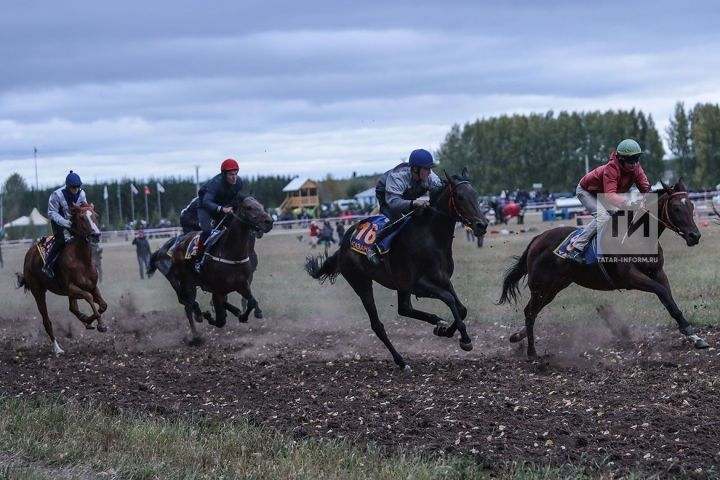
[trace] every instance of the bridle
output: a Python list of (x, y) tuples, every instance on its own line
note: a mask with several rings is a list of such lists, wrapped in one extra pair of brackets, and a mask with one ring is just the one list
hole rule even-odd
[(687, 199), (687, 192), (675, 192), (670, 194), (663, 206), (659, 218), (651, 213), (650, 211), (644, 208), (642, 209), (652, 218), (653, 218), (663, 225), (668, 229), (674, 232), (683, 238), (686, 236), (672, 221), (669, 214), (669, 206), (670, 202), (674, 197), (679, 196), (683, 196)]
[[(472, 225), (462, 214), (458, 209), (455, 200), (454, 196), (453, 183), (449, 181), (448, 186), (449, 190), (448, 207), (449, 216), (454, 216), (458, 218), (465, 226), (471, 227)], [(455, 183), (455, 188), (459, 185), (471, 183), (467, 180), (462, 180)]]

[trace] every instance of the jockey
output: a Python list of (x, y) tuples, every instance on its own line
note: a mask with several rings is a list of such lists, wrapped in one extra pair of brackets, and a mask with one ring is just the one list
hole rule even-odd
[(48, 213), (54, 238), (52, 246), (46, 257), (46, 262), (41, 271), (51, 278), (54, 278), (54, 269), (61, 252), (66, 243), (65, 230), (71, 228), (70, 213), (70, 208), (73, 204), (82, 205), (87, 205), (86, 194), (81, 188), (82, 183), (79, 175), (71, 170), (65, 180), (65, 186), (56, 190), (50, 195), (48, 205)]
[(619, 143), (616, 149), (611, 154), (608, 162), (586, 174), (580, 181), (576, 189), (576, 195), (581, 202), (595, 217), (573, 241), (568, 247), (568, 258), (580, 263), (584, 263), (584, 251), (588, 243), (598, 230), (604, 226), (611, 217), (608, 213), (598, 214), (597, 194), (605, 194), (608, 201), (616, 208), (636, 208), (642, 204), (642, 200), (636, 201), (626, 200), (618, 194), (628, 192), (634, 183), (642, 194), (650, 191), (651, 187), (647, 177), (639, 162), (642, 151), (638, 143), (632, 139), (626, 139)]
[(201, 230), (199, 219), (198, 220), (199, 197), (196, 196), (185, 208), (181, 210), (180, 217), (180, 223), (182, 228), (183, 234), (186, 234), (193, 231)]
[(198, 194), (199, 199), (198, 218), (202, 232), (198, 244), (198, 261), (195, 266), (195, 271), (199, 273), (203, 263), (205, 243), (211, 233), (212, 227), (211, 221), (215, 220), (217, 224), (225, 215), (234, 213), (230, 204), (243, 187), (243, 182), (238, 176), (239, 166), (235, 160), (229, 158), (221, 163), (221, 173), (215, 176), (201, 187)]
[(367, 250), (367, 258), (374, 265), (380, 265), (379, 244), (382, 240), (399, 227), (400, 223), (393, 223), (417, 207), (425, 207), (429, 205), (429, 200), (420, 198), (430, 191), (442, 188), (442, 181), (431, 169), (437, 166), (430, 152), (423, 149), (418, 149), (411, 152), (408, 163), (403, 162), (381, 176), (376, 185), (376, 197), (382, 214), (389, 218), (390, 222), (381, 230), (377, 234), (372, 247)]

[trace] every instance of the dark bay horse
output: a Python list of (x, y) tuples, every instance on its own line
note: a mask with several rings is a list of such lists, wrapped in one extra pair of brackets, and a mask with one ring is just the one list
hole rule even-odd
[[(23, 274), (17, 274), (18, 286), (30, 291), (34, 297), (39, 311), (42, 317), (44, 327), (51, 340), (54, 353), (64, 353), (53, 333), (53, 327), (48, 315), (45, 292), (50, 291), (58, 295), (69, 297), (69, 310), (89, 329), (95, 328), (91, 325), (96, 320), (98, 332), (107, 332), (107, 327), (102, 320), (101, 315), (108, 307), (97, 286), (98, 274), (92, 259), (90, 242), (97, 243), (100, 237), (100, 232), (97, 226), (97, 217), (92, 205), (79, 206), (74, 204), (70, 208), (72, 238), (63, 249), (57, 263), (57, 272), (54, 278), (47, 277), (41, 270), (44, 264), (38, 249), (38, 241), (30, 247), (25, 256)], [(88, 301), (94, 314), (88, 316), (80, 312), (77, 304), (80, 299)]]
[[(559, 227), (547, 231), (533, 238), (524, 252), (508, 270), (504, 277), (502, 293), (498, 303), (516, 302), (519, 294), (519, 282), (527, 275), (527, 284), (532, 296), (524, 309), (525, 328), (509, 337), (511, 342), (517, 342), (528, 337), (527, 354), (532, 359), (537, 358), (534, 342), (534, 322), (539, 312), (554, 299), (559, 292), (573, 283), (595, 290), (633, 289), (654, 293), (676, 321), (681, 332), (691, 340), (696, 348), (708, 348), (707, 342), (696, 334), (674, 301), (667, 276), (663, 270), (664, 259), (662, 248), (658, 243), (658, 262), (616, 263), (604, 263), (608, 278), (601, 272), (598, 264), (582, 265), (571, 260), (558, 257), (552, 251), (575, 229), (572, 227)], [(672, 188), (663, 183), (663, 190), (658, 192), (658, 217), (651, 216), (651, 221), (658, 222), (658, 236), (668, 229), (680, 235), (689, 247), (696, 245), (701, 235), (693, 219), (694, 206), (688, 198), (684, 182), (682, 180)]]
[[(175, 241), (170, 241), (151, 255), (148, 275), (152, 275), (156, 269), (160, 269), (176, 292), (179, 301), (184, 307), (195, 341), (199, 338), (194, 322), (202, 322), (203, 316), (211, 324), (220, 328), (226, 324), (226, 310), (238, 316), (240, 322), (247, 322), (250, 313), (258, 306), (257, 300), (252, 296), (250, 285), (257, 263), (257, 257), (254, 253), (255, 234), (268, 232), (272, 229), (273, 221), (264, 208), (254, 197), (239, 193), (231, 204), (234, 213), (228, 214), (223, 222), (226, 229), (209, 251), (204, 253), (207, 257), (199, 274), (194, 271), (195, 258), (185, 259), (186, 248), (198, 232), (191, 232), (178, 238), (171, 257), (167, 255), (168, 249)], [(196, 300), (197, 286), (212, 293), (212, 302), (215, 309), (215, 320), (209, 312), (202, 312)], [(244, 312), (227, 302), (227, 295), (232, 292), (238, 292), (248, 304)]]
[[(376, 267), (369, 262), (364, 254), (357, 252), (351, 248), (351, 240), (356, 233), (357, 224), (348, 230), (341, 242), (339, 250), (322, 262), (322, 257), (307, 257), (305, 268), (308, 274), (322, 283), (329, 279), (332, 284), (341, 273), (361, 299), (369, 317), (372, 329), (391, 353), (396, 364), (401, 368), (410, 369), (401, 355), (397, 352), (387, 336), (383, 323), (379, 319), (373, 295), (373, 281), (398, 292), (398, 315), (419, 319), (436, 326), (433, 333), (451, 338), (458, 329), (461, 336), (459, 343), (462, 349), (468, 351), (472, 349), (472, 340), (468, 335), (463, 321), (467, 315), (467, 309), (460, 301), (451, 282), (454, 266), (452, 254), (452, 246), (456, 222), (459, 221), (471, 228), (476, 236), (480, 237), (485, 234), (488, 222), (479, 208), (478, 193), (470, 183), (465, 169), (462, 176), (445, 176), (447, 180), (443, 188), (432, 193), (430, 207), (413, 210), (412, 218), (393, 242), (391, 250), (381, 264)], [(454, 321), (450, 326), (437, 315), (414, 309), (411, 303), (411, 295), (440, 299), (450, 308)]]

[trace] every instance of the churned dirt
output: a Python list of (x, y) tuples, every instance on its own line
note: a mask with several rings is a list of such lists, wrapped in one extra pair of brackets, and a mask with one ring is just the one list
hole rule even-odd
[(417, 321), (393, 320), (385, 322), (391, 339), (412, 366), (412, 372), (399, 371), (368, 325), (328, 319), (253, 319), (241, 326), (231, 316), (224, 330), (198, 324), (206, 341), (199, 347), (187, 346), (185, 318), (164, 313), (137, 315), (129, 298), (123, 316), (116, 319), (107, 334), (84, 330), (78, 322), (55, 322), (64, 354), (55, 357), (37, 319), (0, 318), (0, 395), (30, 397), (47, 393), (82, 402), (92, 400), (118, 410), (138, 411), (165, 416), (201, 415), (222, 419), (241, 419), (275, 428), (296, 438), (325, 437), (348, 439), (360, 445), (371, 444), (390, 452), (400, 449), (432, 455), (469, 455), (492, 471), (509, 461), (528, 461), (538, 465), (575, 464), (617, 473), (638, 469), (662, 476), (715, 476), (720, 465), (720, 372), (719, 331), (701, 330), (713, 347), (698, 352), (672, 328), (629, 327), (611, 308), (602, 308), (594, 324), (567, 326), (544, 319), (537, 327), (539, 353), (547, 353), (542, 362), (526, 362), (523, 344), (508, 344), (510, 326), (469, 324), (476, 348), (470, 353), (459, 351), (456, 340), (434, 338), (430, 327)]

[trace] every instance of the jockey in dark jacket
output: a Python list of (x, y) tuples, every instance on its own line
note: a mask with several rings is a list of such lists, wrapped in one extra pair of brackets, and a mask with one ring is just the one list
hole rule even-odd
[(199, 260), (194, 269), (199, 272), (203, 263), (205, 242), (211, 233), (213, 219), (218, 223), (226, 214), (232, 214), (233, 210), (230, 204), (233, 200), (242, 190), (243, 185), (242, 180), (238, 177), (239, 165), (234, 159), (227, 159), (221, 163), (221, 173), (215, 176), (201, 187), (198, 193), (199, 200), (198, 219), (202, 232), (200, 236), (198, 247), (198, 256)]
[(184, 234), (194, 231), (200, 230), (200, 224), (198, 216), (199, 203), (199, 197), (195, 197), (181, 212), (180, 217), (180, 223)]

